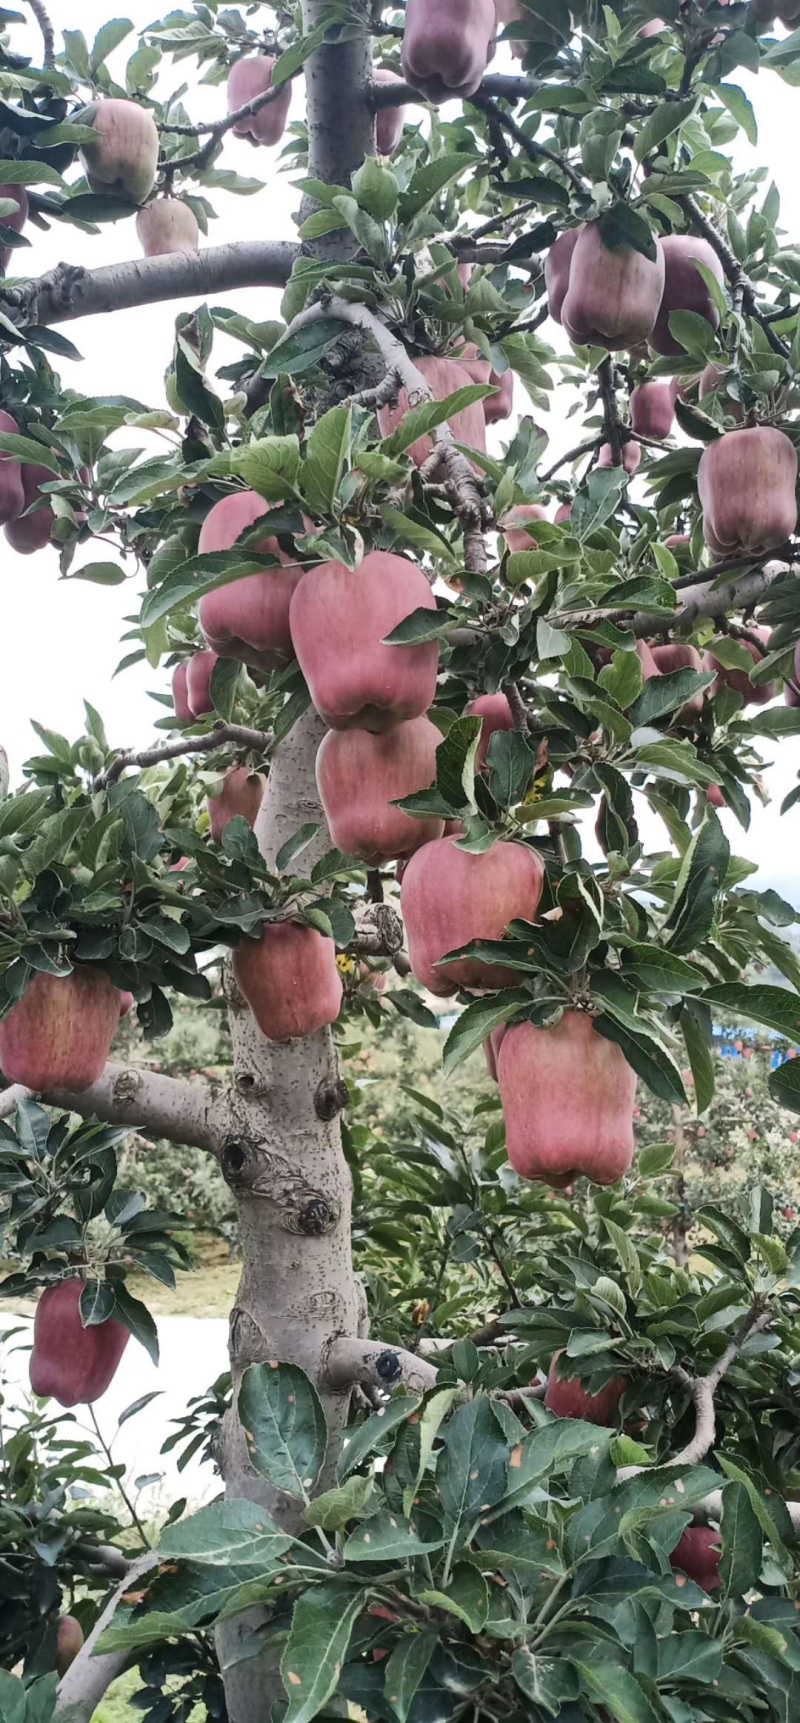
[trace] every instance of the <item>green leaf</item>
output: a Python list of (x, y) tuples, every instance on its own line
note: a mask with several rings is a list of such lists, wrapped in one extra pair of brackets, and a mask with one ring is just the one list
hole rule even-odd
[(351, 1519), (360, 1517), (374, 1487), (374, 1478), (353, 1473), (345, 1482), (312, 1499), (305, 1508), (305, 1519), (309, 1525), (336, 1532), (343, 1531)]
[(234, 1566), (268, 1567), (290, 1548), (294, 1540), (275, 1525), (264, 1508), (246, 1499), (238, 1498), (209, 1503), (189, 1517), (163, 1529), (159, 1543), (159, 1555), (169, 1559), (189, 1560), (206, 1565), (223, 1567)]
[(696, 966), (653, 943), (643, 943), (635, 942), (621, 950), (623, 977), (629, 964), (645, 988), (658, 993), (672, 994), (696, 991), (706, 985), (706, 974)]
[(619, 650), (614, 653), (611, 663), (603, 667), (598, 677), (598, 684), (621, 709), (626, 712), (633, 706), (641, 692), (643, 684), (641, 663), (636, 653)]
[(302, 486), (304, 495), (313, 514), (325, 517), (331, 514), (343, 475), (349, 463), (352, 437), (352, 411), (349, 406), (341, 405), (330, 409), (318, 420), (309, 436), (305, 462), (302, 469)]
[(446, 1525), (454, 1546), (464, 1541), (484, 1509), (495, 1505), (504, 1495), (508, 1474), (509, 1448), (501, 1438), (489, 1401), (485, 1398), (476, 1398), (457, 1409), (445, 1427), (443, 1447), (437, 1465), (436, 1480)]
[(721, 101), (744, 132), (751, 145), (757, 145), (758, 137), (756, 119), (750, 102), (742, 89), (735, 85), (723, 83), (712, 87), (715, 95)]
[(619, 202), (614, 204), (597, 218), (596, 225), (603, 243), (610, 251), (623, 246), (632, 247), (651, 261), (655, 261), (657, 255), (655, 239), (647, 221), (626, 203)]
[(385, 1407), (370, 1416), (361, 1424), (348, 1430), (345, 1435), (336, 1473), (340, 1481), (345, 1478), (370, 1455), (383, 1446), (396, 1427), (418, 1411), (420, 1403), (419, 1396), (401, 1393), (394, 1396)]
[(419, 1455), (414, 1480), (404, 1490), (403, 1509), (406, 1516), (410, 1516), (416, 1495), (426, 1471), (441, 1424), (450, 1411), (454, 1402), (458, 1397), (459, 1390), (455, 1388), (447, 1388), (434, 1393), (424, 1407), (418, 1427)]
[(644, 122), (637, 136), (634, 147), (635, 158), (640, 164), (652, 152), (679, 128), (695, 109), (697, 97), (690, 97), (682, 101), (674, 101), (657, 106)]
[(426, 553), (435, 558), (442, 559), (452, 567), (455, 563), (455, 556), (448, 542), (435, 530), (433, 523), (427, 524), (417, 518), (409, 509), (402, 511), (388, 504), (382, 504), (380, 512), (382, 520), (389, 529), (421, 555)]
[(757, 1584), (762, 1564), (762, 1532), (751, 1503), (748, 1491), (743, 1483), (732, 1481), (724, 1486), (722, 1493), (723, 1506), (722, 1521), (722, 1555), (719, 1569), (725, 1597), (741, 1597)]
[(642, 1176), (648, 1178), (661, 1175), (671, 1168), (674, 1158), (676, 1146), (672, 1143), (661, 1143), (647, 1146), (640, 1151), (638, 1158), (638, 1165)]
[(537, 757), (520, 731), (497, 731), (491, 736), (487, 753), (490, 788), (495, 799), (500, 807), (512, 807), (524, 799), (533, 780)]
[(75, 580), (82, 580), (108, 587), (117, 586), (125, 583), (126, 578), (124, 570), (116, 564), (105, 562), (92, 562), (84, 565), (80, 568), (70, 572), (69, 578)]
[(448, 633), (453, 626), (453, 613), (448, 609), (434, 609), (426, 607), (419, 607), (404, 618), (383, 640), (382, 644), (394, 646), (418, 645), (441, 637)]
[(474, 167), (474, 158), (459, 150), (458, 154), (443, 154), (417, 168), (414, 172), (407, 190), (402, 194), (398, 208), (398, 223), (402, 226), (406, 225), (451, 182)]
[(328, 316), (323, 316), (298, 329), (275, 345), (263, 363), (260, 373), (267, 378), (276, 378), (279, 374), (297, 375), (318, 364), (330, 348), (343, 334), (348, 327), (339, 320)]
[(714, 1097), (716, 1083), (711, 1014), (707, 1004), (694, 998), (684, 1001), (680, 1017), (680, 1026), (689, 1059), (694, 1083), (696, 1111), (699, 1116), (707, 1109)]
[(757, 984), (750, 985), (736, 982), (715, 985), (707, 989), (702, 997), (706, 1004), (744, 1016), (752, 1022), (777, 1031), (793, 1043), (800, 1041), (800, 999), (793, 989)]
[(655, 722), (660, 718), (679, 709), (691, 698), (712, 684), (714, 677), (713, 673), (700, 673), (689, 668), (683, 669), (652, 677), (645, 683), (641, 693), (628, 710), (628, 715), (634, 726), (645, 726)]
[(558, 1717), (564, 1703), (578, 1699), (579, 1685), (576, 1669), (564, 1658), (548, 1657), (533, 1653), (526, 1649), (520, 1649), (514, 1653), (511, 1666), (512, 1676), (526, 1697), (552, 1717)]
[(113, 1313), (116, 1301), (113, 1286), (107, 1282), (96, 1280), (85, 1282), (80, 1295), (79, 1306), (81, 1321), (84, 1328), (101, 1324)]
[(335, 18), (329, 15), (313, 30), (293, 42), (277, 59), (272, 69), (271, 86), (278, 87), (302, 68), (308, 58), (324, 43), (331, 23), (335, 22)]
[(159, 1360), (159, 1345), (156, 1325), (147, 1307), (130, 1293), (124, 1283), (118, 1281), (115, 1285), (115, 1299), (114, 1318), (125, 1326), (136, 1340), (142, 1344), (152, 1361), (157, 1367)]
[(708, 807), (702, 824), (694, 836), (682, 860), (672, 907), (663, 928), (669, 935), (669, 948), (679, 954), (693, 952), (698, 944), (710, 931), (714, 922), (718, 894), (724, 885), (730, 858), (730, 845), (714, 810)]
[(458, 413), (484, 399), (491, 391), (486, 385), (471, 384), (461, 388), (442, 400), (428, 400), (410, 408), (397, 429), (384, 439), (380, 446), (382, 452), (389, 457), (393, 457), (405, 451), (421, 438), (429, 434), (440, 425), (450, 422)]
[(91, 72), (93, 76), (108, 57), (126, 38), (132, 31), (134, 26), (129, 19), (112, 19), (102, 25), (96, 35), (91, 54)]
[(20, 462), (43, 466), (56, 478), (61, 477), (58, 459), (53, 450), (37, 440), (12, 433), (2, 432), (0, 436), (0, 452), (7, 453)]
[(249, 1461), (258, 1473), (267, 1479), (273, 1487), (303, 1501), (308, 1500), (324, 1461), (327, 1441), (327, 1429), (324, 1412), (312, 1383), (300, 1368), (285, 1363), (251, 1365), (245, 1372), (238, 1398), (239, 1419), (244, 1429)]
[(359, 205), (378, 222), (388, 221), (393, 214), (398, 201), (399, 189), (397, 178), (390, 168), (374, 156), (367, 156), (361, 166), (352, 177), (352, 191)]
[(610, 1240), (613, 1245), (626, 1278), (632, 1296), (636, 1298), (641, 1290), (642, 1274), (638, 1254), (635, 1247), (623, 1229), (606, 1216), (603, 1220), (603, 1224)]
[(800, 1113), (800, 1060), (787, 1060), (768, 1074), (768, 1086), (771, 1098), (779, 1104), (795, 1114)]
[(475, 761), (482, 725), (480, 717), (473, 715), (457, 719), (451, 726), (447, 735), (436, 748), (436, 785), (445, 802), (457, 810), (475, 810)]
[(336, 1689), (356, 1618), (363, 1607), (364, 1597), (361, 1588), (351, 1590), (341, 1585), (323, 1586), (302, 1592), (295, 1605), (291, 1629), (281, 1662), (281, 1674), (288, 1701), (283, 1723), (309, 1723), (324, 1706)]
[(344, 1560), (359, 1563), (378, 1563), (405, 1559), (441, 1548), (443, 1537), (425, 1538), (416, 1529), (414, 1522), (391, 1513), (387, 1510), (366, 1522), (351, 1533), (344, 1547)]
[(530, 996), (517, 989), (508, 989), (476, 999), (459, 1015), (450, 1032), (443, 1052), (443, 1067), (445, 1075), (450, 1075), (468, 1055), (478, 1049), (495, 1028), (512, 1020), (530, 1004)]
[(0, 1670), (0, 1718), (3, 1723), (26, 1723), (26, 1689), (21, 1680), (6, 1670)]
[(722, 1670), (722, 1659), (723, 1649), (721, 1643), (710, 1638), (707, 1633), (691, 1631), (673, 1632), (660, 1638), (658, 1642), (658, 1681), (672, 1684), (686, 1681), (706, 1685), (718, 1685)]
[(594, 1018), (594, 1030), (621, 1048), (628, 1062), (654, 1093), (670, 1103), (686, 1104), (686, 1097), (679, 1069), (672, 1056), (653, 1033), (637, 1032), (606, 1014)]
[(590, 1700), (605, 1707), (610, 1716), (618, 1723), (659, 1723), (659, 1718), (636, 1677), (601, 1653), (596, 1653), (590, 1661), (582, 1661), (573, 1654), (570, 1660), (579, 1673), (584, 1691)]
[(400, 1723), (405, 1723), (412, 1703), (416, 1695), (438, 1642), (438, 1635), (434, 1633), (404, 1634), (385, 1665), (385, 1694)]
[(42, 184), (64, 188), (64, 181), (61, 174), (53, 167), (40, 161), (22, 159), (10, 161), (0, 161), (0, 182), (4, 185), (21, 185), (26, 186)]
[(427, 1589), (419, 1593), (419, 1601), (433, 1608), (440, 1608), (453, 1615), (474, 1633), (480, 1633), (486, 1624), (489, 1605), (487, 1584), (481, 1573), (474, 1567), (465, 1562), (455, 1566), (446, 1592), (435, 1589)]

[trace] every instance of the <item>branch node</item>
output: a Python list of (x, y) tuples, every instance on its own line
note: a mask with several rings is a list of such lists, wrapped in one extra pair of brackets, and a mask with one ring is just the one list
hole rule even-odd
[(349, 1096), (347, 1084), (342, 1078), (325, 1078), (318, 1084), (314, 1098), (314, 1107), (317, 1117), (323, 1122), (331, 1122), (348, 1104)]

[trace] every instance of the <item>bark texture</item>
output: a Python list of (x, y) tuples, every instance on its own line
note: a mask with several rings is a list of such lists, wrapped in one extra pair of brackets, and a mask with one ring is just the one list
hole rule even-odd
[(20, 327), (31, 324), (52, 325), (95, 314), (110, 313), (143, 305), (251, 286), (285, 286), (301, 247), (291, 242), (248, 241), (205, 247), (198, 251), (143, 258), (87, 270), (63, 264), (39, 280), (3, 291), (2, 303)]
[[(235, 1401), (224, 1432), (222, 1467), (228, 1497), (245, 1496), (264, 1505), (279, 1523), (294, 1531), (298, 1523), (298, 1506), (275, 1492), (250, 1466), (234, 1405), (243, 1371), (251, 1364), (274, 1359), (297, 1363), (314, 1381), (325, 1408), (331, 1439), (331, 1467), (319, 1486), (326, 1488), (348, 1411), (354, 1376), (329, 1380), (326, 1365), (333, 1341), (358, 1335), (363, 1324), (364, 1298), (353, 1271), (350, 1247), (351, 1181), (342, 1150), (338, 1117), (321, 1119), (314, 1098), (338, 1080), (332, 1033), (326, 1029), (298, 1042), (271, 1043), (261, 1034), (229, 971), (226, 984), (234, 1057), (234, 1092), (221, 1153), (221, 1167), (237, 1202), (243, 1271), (230, 1321), (230, 1353)], [(305, 874), (331, 845), (317, 796), (314, 761), (325, 725), (310, 709), (276, 753), (256, 831), (262, 853), (271, 864), (284, 841), (303, 823), (319, 820), (320, 834), (297, 861)], [(253, 1610), (220, 1626), (217, 1637), (231, 1723), (253, 1723), (268, 1712), (267, 1695), (283, 1693), (272, 1659), (250, 1657), (229, 1667), (264, 1616)]]
[[(90, 1087), (77, 1093), (62, 1089), (53, 1090), (39, 1097), (46, 1105), (62, 1108), (83, 1117), (95, 1117), (112, 1124), (129, 1126), (172, 1141), (217, 1153), (226, 1106), (225, 1093), (205, 1083), (190, 1083), (151, 1071), (109, 1062), (99, 1080)], [(33, 1092), (21, 1085), (13, 1085), (0, 1094), (0, 1118), (8, 1116), (20, 1100), (31, 1098)]]
[[(350, 1234), (351, 1180), (342, 1151), (338, 1116), (314, 1102), (321, 1092), (336, 1093), (338, 1074), (331, 1030), (323, 1030), (299, 1042), (276, 1044), (266, 1041), (229, 976), (228, 991), (237, 1099), (221, 1163), (238, 1205), (243, 1272), (229, 1326), (234, 1405), (225, 1430), (222, 1468), (228, 1497), (245, 1496), (266, 1506), (280, 1524), (296, 1527), (297, 1507), (277, 1495), (251, 1468), (235, 1412), (235, 1396), (247, 1365), (272, 1358), (299, 1364), (315, 1383), (325, 1409), (330, 1438), (328, 1475), (319, 1480), (327, 1488), (349, 1407), (352, 1384), (337, 1375), (335, 1387), (327, 1379), (326, 1366), (332, 1343), (364, 1334), (367, 1302), (353, 1272)], [(374, 144), (374, 121), (367, 94), (371, 65), (368, 0), (355, 0), (353, 12), (364, 28), (344, 42), (320, 47), (305, 64), (310, 177), (346, 185)], [(311, 709), (276, 752), (256, 832), (263, 856), (272, 864), (281, 845), (305, 822), (320, 821), (320, 833), (297, 864), (306, 874), (331, 845), (316, 788), (315, 757), (325, 726)], [(217, 1639), (230, 1723), (259, 1723), (284, 1696), (274, 1653), (247, 1655), (249, 1638), (264, 1620), (264, 1612), (257, 1609), (219, 1625)], [(349, 237), (335, 232), (312, 247), (319, 259), (349, 256)], [(307, 34), (326, 18), (326, 0), (303, 0), (303, 25)]]

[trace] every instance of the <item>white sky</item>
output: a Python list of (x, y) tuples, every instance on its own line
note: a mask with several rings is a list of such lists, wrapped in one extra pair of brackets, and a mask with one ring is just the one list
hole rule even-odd
[[(112, 681), (113, 669), (127, 648), (119, 645), (126, 615), (136, 612), (136, 583), (112, 589), (59, 579), (55, 553), (47, 550), (25, 558), (15, 554), (2, 537), (2, 677), (0, 701), (0, 740), (7, 748), (15, 778), (24, 759), (40, 746), (30, 727), (31, 717), (73, 739), (82, 732), (84, 695), (104, 715), (110, 739), (119, 746), (146, 745), (157, 708), (146, 690), (167, 687), (168, 675), (137, 666)], [(90, 394), (126, 393), (153, 407), (164, 407), (163, 374), (171, 355), (175, 312), (188, 301), (77, 321), (62, 327), (84, 355), (82, 364), (56, 359), (64, 383)], [(245, 238), (294, 239), (292, 215), (300, 200), (288, 177), (277, 172), (278, 151), (254, 147), (228, 134), (224, 163), (265, 181), (265, 191), (244, 198), (214, 191), (210, 199), (219, 214), (208, 235), (211, 244)], [(737, 154), (741, 166), (754, 159), (769, 166), (782, 197), (781, 224), (790, 236), (800, 234), (800, 188), (793, 166), (798, 95), (774, 74), (763, 71), (758, 79), (737, 71), (734, 78), (749, 90), (760, 128), (756, 151), (744, 144)], [(736, 851), (759, 863), (763, 876), (800, 904), (800, 888), (793, 885), (789, 850), (799, 810), (779, 820), (778, 807), (800, 768), (800, 750), (786, 743), (768, 780), (774, 800), (769, 809), (755, 811), (751, 831), (745, 836), (729, 813), (722, 816)], [(62, 260), (93, 267), (139, 255), (133, 220), (105, 226), (95, 239), (65, 224), (55, 224), (48, 235), (30, 227), (33, 250), (24, 257), (37, 276)], [(89, 41), (109, 15), (107, 0), (60, 0), (51, 13), (68, 12), (67, 27), (81, 26)], [(216, 299), (262, 320), (279, 315), (279, 292), (259, 287), (220, 296)], [(199, 86), (191, 99), (194, 117), (215, 118), (224, 111), (225, 89)], [(552, 437), (553, 458), (574, 441), (574, 423), (567, 429), (555, 390), (556, 409), (546, 427)], [(118, 10), (140, 27), (153, 20), (153, 0), (130, 0)], [(226, 363), (242, 349), (217, 337), (212, 367)], [(163, 87), (174, 88), (194, 70), (188, 62), (174, 71), (169, 61)], [(109, 560), (109, 548), (102, 544), (96, 553), (86, 546), (75, 561)], [(15, 47), (26, 33), (31, 54), (39, 56), (34, 24), (27, 33), (15, 26)], [(656, 821), (645, 836), (649, 846), (664, 847), (664, 831)], [(507, 426), (489, 432), (497, 455), (510, 434)], [(132, 37), (110, 62), (121, 69), (135, 42)], [(493, 66), (504, 70), (502, 49)]]

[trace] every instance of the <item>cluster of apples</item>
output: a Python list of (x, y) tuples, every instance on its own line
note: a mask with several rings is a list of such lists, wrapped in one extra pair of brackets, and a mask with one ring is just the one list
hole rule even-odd
[[(722, 285), (723, 269), (711, 245), (701, 237), (673, 235), (657, 240), (654, 260), (626, 245), (607, 250), (596, 222), (587, 222), (563, 232), (550, 249), (544, 268), (550, 314), (577, 345), (596, 345), (611, 351), (649, 346), (659, 355), (677, 357), (684, 351), (669, 329), (669, 318), (677, 310), (701, 315), (716, 330), (720, 315), (698, 263)], [(797, 458), (792, 440), (775, 427), (763, 425), (728, 431), (706, 447), (700, 461), (698, 480), (706, 543), (716, 557), (775, 549), (793, 535), (797, 522), (796, 490)], [(651, 382), (632, 392), (632, 429), (658, 439), (670, 433), (677, 390), (674, 385)], [(642, 455), (638, 444), (630, 440), (623, 447), (623, 465), (628, 474), (635, 471)], [(700, 399), (716, 388), (721, 374), (715, 365), (707, 366), (700, 381)], [(611, 448), (604, 444), (598, 464), (611, 465)]]

